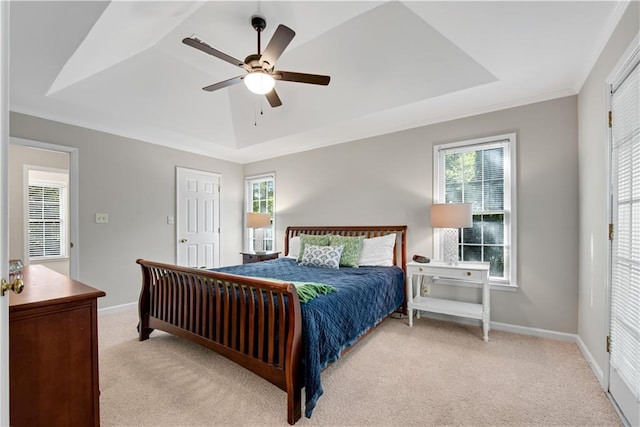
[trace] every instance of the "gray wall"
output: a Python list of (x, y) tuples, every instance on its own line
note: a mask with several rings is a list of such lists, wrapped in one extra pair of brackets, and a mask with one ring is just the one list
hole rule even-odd
[[(167, 225), (166, 216), (175, 214), (175, 167), (180, 166), (222, 174), (221, 213), (221, 264), (236, 264), (242, 261), (239, 253), (242, 248), (244, 186), (242, 165), (167, 148), (109, 134), (15, 113), (10, 114), (10, 136), (79, 148), (79, 280), (106, 291), (107, 296), (99, 300), (101, 308), (137, 301), (141, 280), (140, 269), (135, 260), (140, 258), (175, 263), (175, 225)], [(109, 213), (109, 224), (94, 224), (95, 212)]]
[(580, 190), (579, 269), (579, 336), (594, 359), (596, 370), (604, 371), (606, 364), (605, 340), (607, 335), (606, 320), (608, 290), (608, 271), (609, 243), (607, 235), (607, 226), (609, 219), (607, 214), (608, 198), (607, 183), (608, 179), (607, 158), (608, 154), (607, 139), (607, 107), (606, 80), (640, 29), (640, 2), (631, 2), (589, 76), (580, 91), (578, 98), (579, 136), (579, 176)]
[[(276, 175), (277, 246), (282, 250), (284, 229), (288, 225), (408, 224), (408, 254), (432, 254), (432, 231), (429, 221), (429, 209), (432, 202), (432, 161), (433, 145), (513, 132), (517, 133), (517, 149), (518, 291), (492, 291), (491, 317), (493, 321), (535, 328), (572, 333), (577, 333), (578, 266), (578, 149), (577, 97), (573, 96), (380, 136), (244, 165), (245, 176), (274, 171)], [(457, 288), (453, 291), (459, 298), (470, 300), (478, 299), (477, 291)]]
[[(518, 169), (518, 252), (519, 289), (515, 291), (492, 291), (492, 321), (571, 333), (577, 332), (577, 219), (578, 214), (577, 97), (567, 97), (551, 101), (414, 129), (259, 162), (243, 166), (103, 133), (19, 114), (11, 114), (11, 136), (77, 147), (79, 151), (80, 175), (80, 280), (107, 291), (108, 296), (100, 301), (103, 307), (137, 301), (141, 273), (134, 261), (139, 257), (168, 262), (175, 261), (175, 228), (166, 224), (166, 215), (175, 215), (175, 167), (180, 166), (222, 173), (222, 264), (233, 264), (241, 261), (244, 176), (267, 172), (276, 172), (277, 246), (282, 249), (282, 236), (287, 225), (314, 224), (405, 224), (409, 225), (408, 252), (432, 255), (432, 248), (429, 208), (432, 198), (432, 146), (438, 144), (512, 132), (517, 133)], [(456, 297), (467, 300), (477, 300), (477, 290), (455, 288)], [(109, 224), (94, 224), (95, 212), (109, 212)]]

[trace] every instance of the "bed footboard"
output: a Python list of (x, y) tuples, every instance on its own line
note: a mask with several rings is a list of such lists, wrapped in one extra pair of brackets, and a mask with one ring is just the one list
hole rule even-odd
[(141, 341), (146, 340), (154, 329), (162, 330), (184, 338), (213, 350), (262, 377), (286, 392), (288, 401), (287, 418), (289, 424), (294, 424), (301, 416), (301, 391), (302, 323), (300, 302), (294, 285), (289, 283), (276, 283), (265, 280), (152, 262), (140, 259), (136, 262), (141, 265), (143, 280), (139, 303), (139, 337)]

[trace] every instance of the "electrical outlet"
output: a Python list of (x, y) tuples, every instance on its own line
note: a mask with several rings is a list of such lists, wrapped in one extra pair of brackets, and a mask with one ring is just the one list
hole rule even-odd
[(104, 224), (108, 223), (108, 214), (106, 213), (96, 213), (95, 216), (95, 223), (100, 224)]
[(169, 225), (173, 225), (174, 223), (174, 217), (172, 216), (167, 216), (167, 224)]

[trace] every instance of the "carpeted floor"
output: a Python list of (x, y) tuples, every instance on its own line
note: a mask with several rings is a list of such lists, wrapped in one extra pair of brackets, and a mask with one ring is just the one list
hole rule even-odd
[[(389, 319), (322, 374), (324, 392), (311, 419), (303, 418), (296, 425), (351, 426), (414, 426), (447, 425), (482, 426), (620, 426), (619, 419), (584, 358), (575, 344), (491, 330), (489, 343), (482, 342), (480, 328), (423, 318), (409, 328), (406, 320)], [(101, 425), (106, 426), (143, 426), (286, 425), (286, 394), (269, 383), (208, 350), (161, 332), (154, 332), (150, 341), (138, 342), (136, 333), (137, 311), (133, 308), (99, 314), (100, 396)]]

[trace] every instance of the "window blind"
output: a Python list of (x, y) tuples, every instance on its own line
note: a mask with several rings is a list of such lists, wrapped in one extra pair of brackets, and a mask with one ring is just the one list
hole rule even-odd
[(640, 118), (640, 70), (637, 64), (616, 88), (612, 96), (612, 110), (614, 121), (611, 134), (612, 150), (613, 209), (614, 238), (612, 244), (611, 293), (611, 346), (610, 363), (637, 399), (640, 399)]
[(62, 250), (62, 205), (61, 188), (56, 186), (28, 185), (28, 192), (29, 244), (29, 258), (41, 257), (58, 256), (63, 255)]

